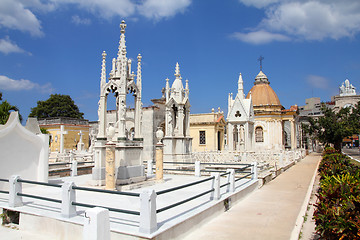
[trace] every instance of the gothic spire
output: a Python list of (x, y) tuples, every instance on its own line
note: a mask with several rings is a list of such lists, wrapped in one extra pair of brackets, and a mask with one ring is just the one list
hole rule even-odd
[(121, 30), (120, 31), (121, 35), (120, 36), (119, 45), (118, 54), (118, 58), (120, 58), (120, 55), (126, 53), (126, 47), (125, 42), (126, 44), (125, 35), (125, 30), (127, 25), (126, 24), (124, 20), (123, 19), (120, 25)]
[(176, 64), (175, 72), (174, 76), (175, 74), (176, 79), (180, 78), (181, 74), (180, 76), (180, 70), (178, 62)]
[(107, 55), (105, 51), (103, 51), (102, 56), (102, 62), (101, 77), (101, 86), (105, 85), (106, 81), (106, 57)]
[(141, 54), (138, 54), (137, 59), (138, 59), (137, 72), (137, 85), (140, 92), (141, 94), (142, 86), (142, 78), (141, 65), (141, 61), (142, 57)]
[(240, 73), (238, 81), (238, 95), (240, 99), (244, 99), (245, 96), (244, 95), (243, 83), (242, 74)]

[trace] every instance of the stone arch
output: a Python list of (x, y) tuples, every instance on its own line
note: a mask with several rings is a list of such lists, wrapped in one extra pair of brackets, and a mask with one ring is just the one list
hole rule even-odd
[(255, 142), (264, 142), (264, 130), (262, 126), (256, 126), (255, 129)]

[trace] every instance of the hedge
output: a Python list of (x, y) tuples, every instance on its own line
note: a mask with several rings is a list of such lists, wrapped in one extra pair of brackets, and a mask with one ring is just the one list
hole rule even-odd
[(320, 187), (317, 194), (318, 201), (315, 205), (315, 210), (313, 218), (315, 220), (317, 233), (321, 236), (321, 239), (329, 239), (327, 240), (339, 239), (360, 240), (360, 168), (350, 163), (349, 158), (341, 153), (337, 153), (332, 149), (327, 148), (324, 152), (323, 158), (319, 166), (318, 170), (320, 177)]

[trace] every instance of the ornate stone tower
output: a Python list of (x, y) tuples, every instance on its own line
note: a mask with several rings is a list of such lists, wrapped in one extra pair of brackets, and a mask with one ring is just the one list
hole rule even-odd
[(254, 143), (254, 112), (251, 98), (246, 100), (243, 89), (243, 80), (240, 72), (238, 83), (238, 92), (234, 100), (231, 92), (228, 99), (227, 132), (227, 149), (231, 151), (239, 151), (243, 152), (252, 150)]
[[(143, 146), (143, 140), (141, 130), (142, 104), (141, 99), (142, 90), (141, 67), (141, 54), (138, 55), (137, 74), (136, 83), (135, 80), (135, 75), (131, 68), (132, 61), (127, 56), (125, 41), (125, 31), (126, 25), (124, 20), (120, 23), (121, 32), (117, 57), (112, 59), (112, 69), (109, 75), (108, 81), (106, 81), (106, 55), (105, 50), (102, 55), (102, 65), (100, 87), (100, 97), (98, 109), (99, 125), (99, 129), (95, 146), (95, 166), (93, 170), (93, 180), (103, 180), (105, 175), (105, 143), (112, 142), (116, 144), (115, 151), (116, 174), (119, 184), (131, 178), (135, 178), (144, 176), (144, 170), (142, 164), (141, 155)], [(132, 140), (128, 140), (125, 127), (126, 121), (126, 110), (127, 94), (131, 94), (135, 97), (134, 131), (134, 136)], [(111, 123), (107, 121), (107, 98), (110, 93), (114, 94), (116, 101), (116, 116), (115, 123)]]
[(169, 83), (169, 79), (166, 79), (165, 95), (166, 99), (165, 128), (165, 137), (163, 138), (164, 148), (164, 161), (173, 160), (177, 161), (182, 159), (191, 153), (192, 139), (189, 132), (190, 124), (189, 118), (190, 114), (189, 92), (188, 79), (184, 89), (182, 81), (179, 65), (177, 62), (175, 70), (175, 79), (173, 83), (171, 89)]

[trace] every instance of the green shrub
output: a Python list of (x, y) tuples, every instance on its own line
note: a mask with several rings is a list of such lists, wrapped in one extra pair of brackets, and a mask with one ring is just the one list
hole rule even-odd
[(316, 231), (325, 239), (360, 239), (360, 172), (354, 175), (347, 173), (342, 175), (330, 176), (326, 176), (321, 182), (321, 188), (317, 195), (318, 201), (314, 214), (314, 219), (316, 223)]
[(346, 156), (336, 152), (331, 149), (326, 148), (318, 170), (320, 177), (320, 187), (317, 195), (318, 199), (313, 217), (316, 223), (316, 229), (322, 239), (329, 239), (327, 240), (339, 239), (360, 240), (360, 168), (350, 163), (350, 159)]

